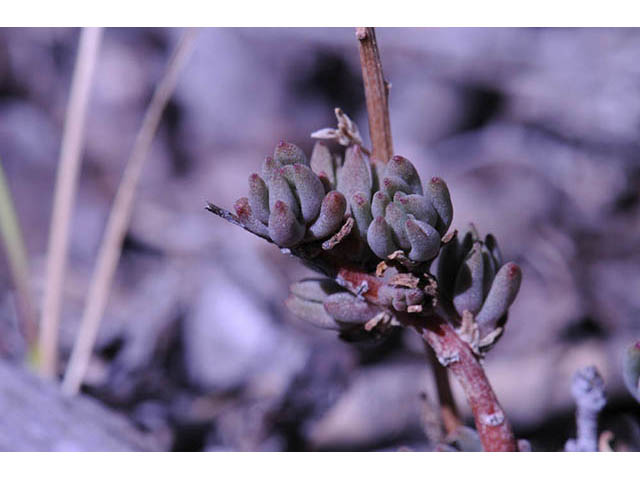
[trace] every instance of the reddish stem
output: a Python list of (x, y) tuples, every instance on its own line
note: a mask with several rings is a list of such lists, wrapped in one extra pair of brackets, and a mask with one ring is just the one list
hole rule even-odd
[[(511, 426), (505, 415), (478, 359), (468, 346), (457, 334), (451, 325), (444, 319), (436, 315), (426, 317), (415, 314), (398, 314), (398, 319), (405, 324), (411, 326), (418, 331), (433, 350), (439, 362), (455, 377), (462, 387), (473, 414), (477, 431), (485, 451), (517, 451), (517, 445)], [(379, 303), (377, 293), (382, 284), (382, 279), (363, 272), (343, 267), (338, 270), (337, 281), (355, 293), (363, 289), (364, 282), (366, 282), (366, 290), (360, 293), (371, 303)]]
[(435, 316), (429, 319), (421, 333), (423, 337), (433, 349), (438, 359), (455, 377), (461, 385), (472, 410), (477, 431), (485, 451), (517, 451), (516, 441), (510, 424), (504, 413), (479, 361), (464, 341), (458, 336), (453, 328), (444, 320)]

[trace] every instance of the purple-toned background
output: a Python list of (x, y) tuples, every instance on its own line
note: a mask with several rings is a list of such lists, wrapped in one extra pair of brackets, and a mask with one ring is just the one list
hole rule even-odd
[[(369, 143), (357, 47), (353, 29), (204, 29), (165, 115), (141, 181), (123, 255), (83, 391), (149, 434), (160, 449), (197, 450), (431, 449), (421, 421), (435, 392), (420, 340), (407, 331), (374, 348), (340, 343), (331, 332), (313, 330), (285, 310), (289, 283), (313, 274), (277, 249), (204, 211), (207, 199), (227, 208), (246, 191), (246, 178), (282, 138), (311, 151), (310, 131), (334, 125), (333, 108), (339, 106), (355, 120)], [(638, 407), (623, 387), (620, 366), (622, 348), (640, 335), (640, 29), (379, 29), (377, 34), (386, 76), (392, 84), (390, 106), (395, 151), (414, 162), (423, 179), (438, 174), (448, 181), (454, 204), (454, 228), (474, 221), (480, 231), (496, 233), (506, 258), (521, 263), (525, 277), (503, 338), (486, 360), (487, 373), (518, 435), (529, 438), (537, 450), (560, 450), (574, 428), (569, 380), (576, 367), (595, 364), (605, 378), (609, 400), (601, 425), (635, 448), (639, 448)], [(70, 265), (65, 285), (61, 340), (63, 367), (72, 345), (106, 218), (145, 108), (181, 31), (174, 29), (106, 29), (100, 53), (89, 107), (85, 152), (70, 236)], [(79, 31), (75, 29), (0, 29), (0, 157), (12, 191), (30, 256), (33, 289), (40, 303), (57, 160)], [(0, 258), (0, 332), (7, 372), (15, 367), (24, 348), (16, 331), (11, 279), (4, 254)], [(44, 426), (49, 443), (31, 447), (46, 449), (88, 449), (80, 440), (70, 446), (53, 426)], [(0, 449), (29, 448), (5, 438), (0, 434)], [(470, 422), (462, 394), (454, 384), (460, 406)]]

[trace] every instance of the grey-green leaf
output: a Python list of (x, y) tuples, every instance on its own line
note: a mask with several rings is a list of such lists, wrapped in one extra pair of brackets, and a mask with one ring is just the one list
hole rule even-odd
[(457, 312), (460, 316), (466, 310), (474, 314), (479, 312), (482, 306), (484, 297), (484, 263), (481, 245), (477, 244), (465, 260), (457, 274), (454, 291), (453, 302)]
[(438, 177), (434, 177), (427, 183), (427, 190), (430, 195), (432, 204), (439, 216), (439, 220), (436, 228), (442, 236), (445, 234), (451, 224), (453, 217), (453, 208), (448, 187), (444, 180)]
[(282, 201), (279, 200), (275, 202), (274, 206), (271, 210), (268, 228), (271, 239), (280, 247), (292, 247), (301, 242), (305, 233), (305, 228), (299, 221), (288, 206)]
[(394, 242), (391, 229), (385, 220), (383, 216), (377, 216), (371, 223), (367, 232), (367, 241), (371, 249), (379, 258), (386, 259), (390, 254), (399, 249), (398, 245)]
[(323, 239), (336, 232), (342, 224), (347, 205), (345, 197), (339, 191), (332, 191), (326, 194), (322, 202), (319, 216), (308, 229), (308, 234), (311, 239)]
[(438, 232), (430, 225), (424, 222), (417, 220), (412, 220), (410, 217), (405, 223), (407, 235), (411, 245), (411, 250), (408, 256), (412, 261), (422, 262), (430, 260), (437, 256), (440, 248), (441, 238)]
[(486, 299), (480, 311), (475, 318), (480, 330), (481, 337), (489, 333), (495, 329), (500, 318), (506, 313), (516, 297), (520, 287), (522, 276), (521, 270), (519, 266), (512, 262), (508, 262), (500, 268), (495, 277)]

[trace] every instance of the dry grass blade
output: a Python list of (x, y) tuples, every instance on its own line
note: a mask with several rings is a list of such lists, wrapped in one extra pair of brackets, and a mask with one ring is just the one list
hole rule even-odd
[(33, 305), (33, 300), (29, 284), (29, 269), (27, 252), (7, 181), (0, 160), (0, 233), (2, 237), (11, 273), (18, 297), (18, 307), (21, 323), (22, 332), (27, 344), (31, 349), (35, 333), (35, 311)]
[(81, 32), (77, 57), (74, 71), (66, 116), (55, 189), (48, 250), (45, 288), (40, 325), (39, 346), (39, 368), (44, 376), (53, 377), (57, 370), (57, 354), (58, 332), (62, 295), (67, 259), (67, 249), (70, 221), (80, 167), (88, 100), (99, 47), (103, 32), (101, 28), (83, 28)]
[(164, 76), (157, 87), (146, 113), (127, 164), (112, 207), (100, 248), (79, 330), (63, 380), (62, 389), (67, 394), (72, 395), (78, 392), (87, 368), (102, 316), (105, 309), (113, 278), (120, 257), (122, 244), (130, 218), (137, 185), (163, 112), (175, 88), (181, 71), (193, 49), (197, 31), (189, 29), (183, 34), (169, 62)]

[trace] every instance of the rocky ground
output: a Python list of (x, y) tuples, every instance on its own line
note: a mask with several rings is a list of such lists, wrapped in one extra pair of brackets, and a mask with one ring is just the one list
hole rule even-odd
[[(11, 280), (4, 256), (0, 260), (0, 403), (5, 417), (17, 409), (36, 426), (35, 440), (13, 441), (5, 433), (21, 423), (0, 420), (0, 449), (323, 450), (431, 450), (427, 420), (435, 389), (420, 341), (409, 332), (395, 334), (382, 345), (362, 346), (340, 342), (332, 333), (313, 329), (291, 315), (284, 306), (289, 284), (311, 273), (267, 244), (203, 210), (207, 199), (227, 208), (246, 190), (246, 178), (282, 138), (311, 151), (310, 131), (334, 125), (333, 108), (339, 106), (356, 120), (366, 138), (367, 125), (355, 37), (351, 29), (203, 29), (164, 118), (137, 194), (133, 217), (82, 397), (70, 404), (51, 385), (34, 379), (21, 366), (25, 347), (16, 329)], [(424, 179), (439, 174), (448, 182), (455, 208), (454, 228), (473, 221), (481, 231), (496, 234), (506, 258), (520, 263), (525, 277), (504, 336), (486, 360), (487, 373), (518, 435), (531, 439), (534, 450), (559, 450), (575, 431), (569, 378), (578, 367), (594, 363), (605, 379), (609, 401), (600, 426), (613, 431), (622, 448), (640, 449), (640, 409), (623, 387), (620, 365), (621, 350), (640, 333), (640, 29), (380, 29), (377, 34), (386, 75), (392, 84), (390, 107), (395, 150), (413, 161)], [(97, 250), (111, 203), (145, 108), (180, 32), (175, 29), (106, 29), (88, 115), (86, 149), (72, 225), (69, 270), (65, 288), (61, 343), (62, 369), (73, 344)], [(32, 287), (38, 299), (42, 296), (45, 259), (58, 152), (78, 36), (76, 29), (0, 29), (0, 155), (16, 204), (31, 261)], [(97, 417), (108, 432), (100, 441), (63, 426)], [(453, 385), (464, 415), (472, 423), (461, 392)], [(50, 405), (57, 415), (41, 416), (41, 405)]]

